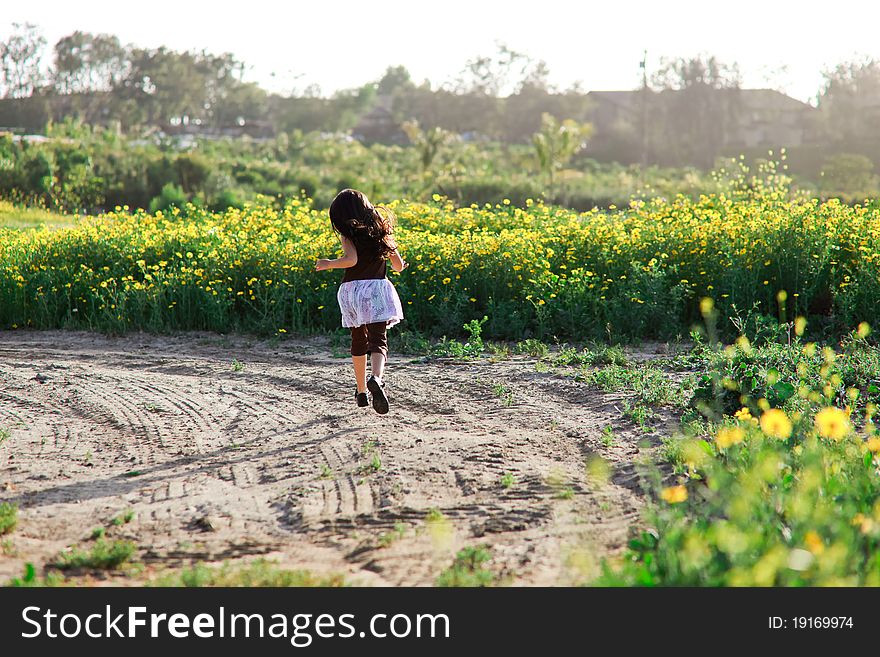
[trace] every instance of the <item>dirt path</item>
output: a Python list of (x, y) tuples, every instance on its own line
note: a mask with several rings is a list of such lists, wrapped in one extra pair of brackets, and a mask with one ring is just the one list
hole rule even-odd
[[(514, 584), (549, 585), (574, 582), (595, 569), (597, 558), (621, 549), (640, 508), (633, 466), (645, 434), (621, 419), (619, 399), (565, 377), (536, 371), (534, 359), (520, 357), (495, 363), (414, 362), (411, 357), (394, 357), (387, 378), (393, 412), (383, 417), (354, 405), (348, 360), (331, 356), (327, 341), (286, 341), (279, 344), (205, 335), (108, 337), (68, 332), (0, 333), (0, 425), (11, 433), (0, 445), (0, 500), (20, 504), (19, 526), (0, 555), (0, 582), (20, 573), (26, 560), (42, 566), (71, 544), (87, 547), (92, 528), (109, 525), (108, 536), (135, 540), (147, 570), (261, 554), (288, 566), (342, 574), (359, 584), (430, 585), (463, 545), (490, 544), (493, 570)], [(596, 452), (612, 464), (612, 480), (600, 489), (587, 480), (584, 460)], [(108, 523), (126, 509), (134, 510), (134, 520), (117, 528)], [(614, 426), (615, 445), (605, 447), (600, 436), (605, 425)], [(425, 525), (428, 510), (437, 508), (448, 520)], [(515, 481), (507, 488), (500, 481), (507, 472)], [(232, 368), (233, 357), (245, 365), (239, 372)]]

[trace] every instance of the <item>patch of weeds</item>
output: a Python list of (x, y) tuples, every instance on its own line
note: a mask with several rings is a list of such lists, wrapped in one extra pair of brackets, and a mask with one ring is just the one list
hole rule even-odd
[(31, 563), (25, 564), (25, 573), (19, 578), (14, 578), (8, 581), (6, 586), (24, 588), (51, 587), (62, 586), (65, 582), (64, 576), (56, 572), (50, 572), (43, 578), (37, 577), (35, 566)]
[(623, 404), (624, 408), (622, 415), (631, 420), (644, 430), (650, 430), (647, 426), (648, 421), (657, 417), (657, 414), (644, 404), (639, 403), (631, 404), (625, 401)]
[(431, 341), (420, 334), (409, 331), (401, 331), (395, 338), (395, 348), (399, 353), (403, 354), (423, 356), (430, 356), (433, 352)]
[(146, 402), (144, 405), (144, 409), (149, 412), (156, 413), (160, 413), (163, 409), (154, 402)]
[(606, 392), (626, 391), (635, 393), (640, 403), (651, 405), (671, 404), (677, 407), (684, 407), (690, 399), (694, 381), (689, 380), (676, 385), (665, 373), (655, 367), (639, 366), (624, 367), (619, 365), (608, 365), (598, 369), (582, 368), (575, 378), (588, 384), (597, 386)]
[(84, 461), (87, 465), (91, 465), (92, 456), (93, 456), (91, 451), (87, 451), (84, 457)]
[(96, 540), (100, 539), (104, 537), (106, 533), (106, 529), (103, 527), (97, 527), (92, 530), (90, 537), (90, 540)]
[(236, 358), (233, 358), (232, 363), (232, 370), (235, 372), (240, 372), (244, 369), (245, 365), (240, 361)]
[(130, 523), (133, 519), (135, 514), (132, 509), (126, 509), (125, 511), (111, 520), (111, 524), (114, 526), (121, 526)]
[(14, 545), (11, 539), (7, 539), (3, 541), (0, 541), (0, 554), (7, 556), (12, 557), (17, 555), (17, 550)]
[(613, 429), (609, 424), (603, 428), (600, 438), (601, 443), (606, 447), (610, 448), (614, 445), (616, 438), (614, 434)]
[(18, 517), (18, 506), (10, 503), (0, 503), (0, 535), (11, 533), (17, 525)]
[(321, 464), (319, 479), (334, 479), (334, 474), (331, 468), (325, 463)]
[(439, 509), (435, 508), (430, 508), (426, 514), (425, 521), (429, 523), (443, 521), (447, 519), (445, 515)]
[(364, 465), (359, 469), (359, 473), (365, 476), (379, 471), (382, 465), (380, 456), (377, 450), (379, 444), (375, 441), (371, 440), (364, 443), (361, 450), (362, 457), (369, 457), (370, 459), (369, 463)]
[(516, 480), (513, 474), (509, 472), (505, 472), (500, 478), (500, 483), (503, 488), (509, 489), (515, 485)]
[(459, 358), (468, 359), (477, 358), (481, 356), (485, 348), (481, 335), (483, 324), (489, 319), (485, 316), (480, 320), (472, 320), (464, 325), (463, 328), (470, 336), (468, 340), (464, 343), (454, 340), (450, 340), (445, 336), (442, 337), (440, 342), (432, 348), (431, 352), (433, 356)]
[(592, 349), (588, 348), (579, 351), (570, 347), (561, 349), (553, 358), (553, 364), (558, 367), (565, 366), (612, 366), (625, 367), (631, 364), (622, 347), (616, 345), (612, 346), (603, 345)]
[(131, 560), (137, 549), (133, 542), (120, 540), (108, 541), (102, 538), (97, 540), (91, 550), (86, 552), (76, 548), (60, 555), (55, 564), (58, 569), (115, 569)]
[(517, 343), (515, 347), (515, 352), (518, 354), (527, 355), (541, 359), (546, 358), (550, 352), (549, 346), (538, 339), (530, 338)]
[(489, 318), (486, 316), (479, 320), (474, 319), (464, 324), (463, 329), (470, 335), (465, 345), (465, 349), (468, 355), (472, 357), (478, 357), (484, 352), (484, 344), (482, 338), (482, 328)]
[(491, 554), (485, 545), (464, 548), (457, 553), (451, 566), (442, 572), (436, 580), (436, 587), (484, 587), (491, 586), (496, 583), (496, 578), (493, 572), (483, 566), (491, 560)]
[(392, 530), (380, 534), (377, 541), (380, 548), (386, 548), (396, 541), (401, 539), (405, 534), (408, 526), (404, 523), (396, 523)]
[(224, 563), (221, 567), (211, 567), (201, 564), (162, 576), (151, 582), (149, 586), (166, 587), (341, 587), (346, 585), (343, 575), (335, 574), (321, 576), (306, 570), (290, 570), (279, 567), (277, 563), (263, 559), (259, 559), (250, 563), (233, 565)]
[(495, 342), (486, 342), (485, 346), (487, 350), (491, 355), (491, 360), (498, 362), (497, 361), (509, 359), (511, 355), (511, 349), (507, 344)]
[(381, 468), (381, 461), (380, 457), (378, 453), (374, 453), (371, 458), (370, 462), (366, 467), (367, 471), (373, 473), (378, 472)]
[(501, 383), (493, 383), (493, 392), (502, 402), (506, 407), (510, 407), (513, 402), (513, 394), (511, 390)]
[(550, 366), (544, 362), (539, 360), (535, 364), (535, 371), (539, 373), (545, 373), (550, 370)]
[(554, 496), (557, 499), (564, 500), (568, 500), (573, 498), (575, 493), (574, 489), (570, 486), (564, 486), (557, 491)]
[(2, 427), (0, 430), (0, 446), (7, 440), (11, 437), (11, 433), (8, 428)]

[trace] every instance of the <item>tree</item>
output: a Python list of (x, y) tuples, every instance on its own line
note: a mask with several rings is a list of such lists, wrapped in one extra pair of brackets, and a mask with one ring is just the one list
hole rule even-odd
[(526, 55), (511, 49), (502, 43), (497, 43), (497, 51), (494, 55), (478, 56), (468, 61), (459, 75), (448, 86), (454, 93), (483, 95), (497, 97), (505, 93), (509, 93), (525, 83), (546, 85), (546, 80), (548, 73), (546, 63), (542, 61), (536, 62)]
[(13, 32), (6, 41), (0, 43), (0, 79), (5, 97), (22, 98), (32, 95), (42, 82), (42, 75), (40, 69), (40, 63), (46, 42), (38, 27), (29, 23), (13, 23)]
[(442, 147), (452, 142), (454, 138), (453, 134), (439, 127), (434, 127), (424, 130), (419, 125), (417, 121), (409, 121), (402, 124), (402, 129), (418, 152), (423, 174), (428, 175), (435, 160)]
[(117, 37), (105, 34), (94, 35), (89, 33), (77, 31), (60, 39), (54, 46), (54, 68), (52, 73), (53, 83), (57, 92), (63, 94), (109, 91), (118, 85), (124, 76), (127, 68), (127, 59), (125, 49), (121, 46)]
[(830, 137), (835, 140), (861, 144), (866, 137), (877, 135), (880, 130), (880, 61), (870, 58), (859, 61), (845, 62), (823, 73), (825, 80), (819, 99), (819, 107), (825, 118)]
[[(650, 103), (643, 115), (649, 123), (644, 129), (646, 133), (665, 134), (670, 141), (657, 148), (672, 156), (676, 164), (690, 164), (711, 168), (724, 143), (727, 131), (731, 129), (738, 113), (738, 93), (742, 81), (737, 66), (724, 64), (713, 56), (702, 55), (690, 58), (663, 59), (660, 68), (653, 77), (653, 85), (662, 92), (658, 97), (643, 90), (643, 102)], [(662, 130), (658, 131), (656, 125), (649, 124), (658, 120), (662, 122)]]
[(572, 158), (575, 154), (585, 146), (585, 141), (592, 133), (592, 125), (568, 119), (561, 122), (548, 113), (543, 113), (541, 123), (541, 129), (533, 135), (532, 141), (541, 171), (547, 175), (548, 181), (548, 196), (552, 196), (555, 190), (555, 172), (562, 169)]
[(382, 77), (377, 84), (376, 92), (379, 96), (392, 95), (396, 92), (414, 88), (409, 71), (403, 66), (389, 66)]

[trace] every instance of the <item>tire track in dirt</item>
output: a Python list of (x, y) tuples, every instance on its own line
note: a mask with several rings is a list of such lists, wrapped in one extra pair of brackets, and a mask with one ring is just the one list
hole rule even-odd
[[(19, 572), (25, 560), (45, 565), (66, 545), (87, 546), (86, 533), (128, 508), (134, 512), (132, 523), (107, 528), (107, 536), (135, 539), (148, 568), (269, 553), (287, 566), (347, 574), (353, 581), (403, 585), (429, 585), (464, 545), (489, 544), (493, 569), (517, 584), (564, 584), (586, 576), (571, 569), (572, 554), (587, 554), (590, 564), (621, 549), (641, 507), (636, 461), (646, 453), (641, 432), (621, 421), (615, 399), (568, 378), (535, 372), (533, 360), (418, 363), (396, 355), (386, 376), (393, 411), (384, 417), (354, 406), (349, 360), (328, 357), (327, 341), (256, 342), (249, 338), (205, 335), (106, 337), (92, 334), (57, 332), (0, 332), (3, 389), (0, 393), (0, 427), (10, 429), (10, 438), (0, 445), (0, 500), (20, 504), (20, 528), (13, 536), (20, 556), (0, 558), (0, 580)], [(600, 454), (611, 467), (611, 480), (599, 486), (586, 472), (585, 458)], [(606, 425), (615, 427), (616, 444), (604, 445), (600, 434)], [(232, 355), (245, 365), (239, 372), (231, 368)]]

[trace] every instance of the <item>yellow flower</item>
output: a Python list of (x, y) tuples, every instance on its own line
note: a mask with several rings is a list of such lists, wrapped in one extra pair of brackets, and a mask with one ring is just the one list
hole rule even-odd
[(674, 504), (683, 502), (688, 499), (688, 495), (686, 487), (682, 485), (678, 485), (676, 486), (664, 488), (661, 492), (661, 498), (669, 504)]
[(762, 431), (768, 436), (780, 439), (786, 439), (792, 434), (792, 424), (785, 412), (779, 409), (769, 409), (761, 415), (760, 424)]
[(827, 407), (816, 414), (814, 422), (819, 435), (825, 438), (829, 438), (836, 441), (840, 441), (849, 433), (851, 426), (846, 412), (840, 409), (832, 407)]
[(443, 279), (442, 282), (444, 285), (449, 284), (451, 281), (452, 280), (448, 277), (447, 277)]
[(747, 407), (743, 407), (735, 413), (734, 417), (740, 420), (747, 421), (753, 419), (751, 413)]
[(735, 444), (741, 443), (743, 441), (745, 434), (741, 428), (737, 427), (723, 427), (716, 433), (716, 443), (721, 448), (727, 448)]
[(808, 550), (815, 555), (821, 554), (824, 551), (825, 547), (821, 537), (814, 531), (808, 531), (804, 537), (804, 542)]
[(880, 452), (880, 438), (876, 437), (871, 437), (866, 441), (866, 445), (869, 451), (873, 453)]

